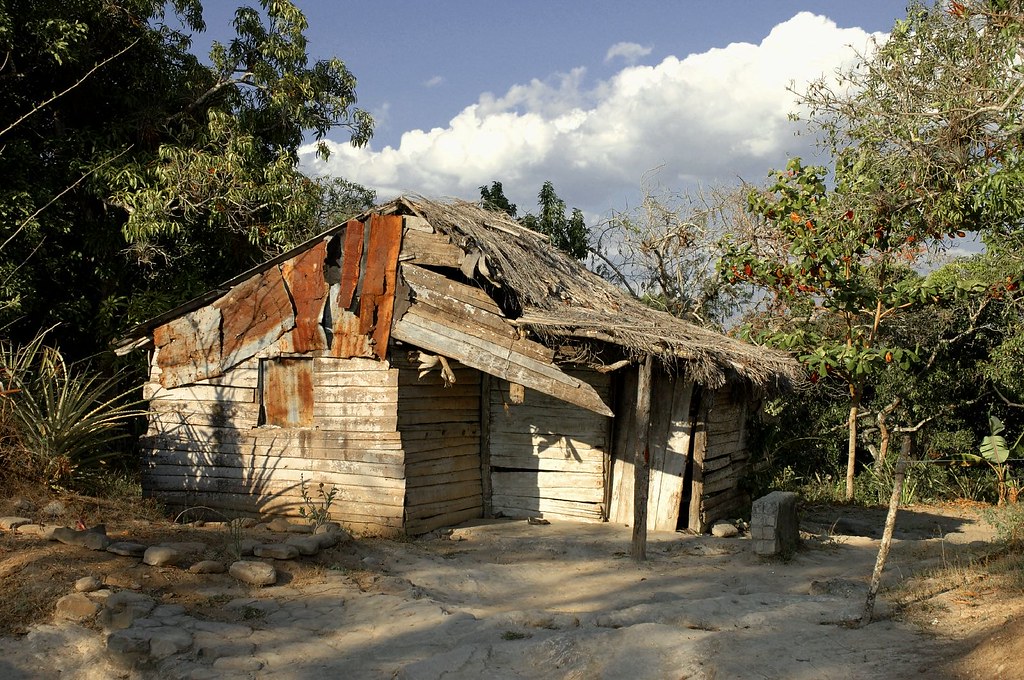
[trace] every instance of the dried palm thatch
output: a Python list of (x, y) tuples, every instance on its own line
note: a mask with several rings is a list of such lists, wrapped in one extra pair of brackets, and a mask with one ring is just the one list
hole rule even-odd
[(773, 391), (801, 382), (802, 374), (797, 363), (786, 353), (746, 343), (649, 308), (550, 245), (546, 236), (526, 229), (507, 216), (464, 201), (437, 202), (420, 197), (404, 197), (384, 208), (384, 212), (410, 212), (424, 218), (466, 252), (482, 254), (479, 275), (500, 288), (519, 311), (514, 323), (552, 344), (572, 338), (618, 345), (631, 357), (653, 355), (672, 368), (683, 362), (695, 381), (711, 389), (724, 386), (730, 374), (742, 377), (761, 390)]

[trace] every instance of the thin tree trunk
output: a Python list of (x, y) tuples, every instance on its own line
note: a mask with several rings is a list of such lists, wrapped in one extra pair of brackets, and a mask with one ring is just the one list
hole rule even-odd
[(901, 400), (898, 396), (891, 404), (880, 411), (877, 416), (877, 420), (880, 431), (880, 442), (879, 451), (875, 461), (875, 467), (876, 471), (881, 471), (888, 453), (891, 436), (887, 422), (887, 418), (899, 405)]
[(880, 546), (866, 599), (864, 611), (860, 621), (860, 625), (866, 625), (871, 622), (876, 598), (885, 564), (890, 549), (898, 508), (900, 503), (907, 462), (910, 456), (912, 445), (912, 433), (906, 433), (903, 440), (894, 475), (894, 484)]
[(848, 424), (848, 455), (846, 475), (846, 492), (845, 497), (848, 502), (854, 499), (854, 486), (856, 455), (857, 425), (857, 421), (859, 409), (859, 398), (856, 398), (851, 404), (849, 413)]
[(631, 547), (631, 557), (638, 562), (646, 560), (647, 524), (647, 510), (650, 480), (648, 447), (653, 359), (649, 354), (639, 368), (635, 420), (636, 430), (633, 453), (634, 469), (634, 511)]

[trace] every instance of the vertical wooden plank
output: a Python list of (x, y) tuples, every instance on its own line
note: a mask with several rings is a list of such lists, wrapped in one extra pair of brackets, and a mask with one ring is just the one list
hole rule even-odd
[(703, 502), (704, 476), (703, 469), (707, 448), (707, 421), (714, 404), (715, 392), (704, 390), (701, 395), (701, 401), (697, 419), (693, 428), (693, 472), (688, 522), (688, 529), (697, 533), (703, 533), (706, 528), (703, 516)]
[(635, 428), (637, 385), (638, 373), (635, 368), (624, 369), (622, 380), (621, 401), (616, 402), (616, 415), (614, 421), (615, 432), (613, 438), (612, 461), (612, 494), (609, 515), (610, 521), (626, 525), (632, 521), (633, 475), (633, 463), (630, 457)]
[(262, 361), (262, 403), (265, 424), (280, 427), (310, 427), (313, 423), (313, 358), (277, 358)]
[(664, 407), (659, 418), (652, 417), (650, 450), (651, 454), (651, 493), (649, 529), (674, 531), (678, 524), (692, 425), (690, 410), (693, 388), (693, 383), (682, 375), (666, 376), (661, 382), (664, 392), (662, 399)]
[(650, 480), (648, 450), (648, 430), (650, 422), (650, 410), (653, 356), (648, 355), (640, 368), (637, 385), (636, 428), (633, 453), (634, 467), (634, 515), (631, 545), (631, 556), (636, 561), (646, 561), (647, 523), (647, 505)]
[(492, 485), (490, 464), (491, 434), (491, 385), (492, 379), (489, 374), (481, 372), (480, 397), (481, 402), (480, 411), (480, 457), (483, 517), (488, 518), (492, 513), (491, 501), (492, 493)]

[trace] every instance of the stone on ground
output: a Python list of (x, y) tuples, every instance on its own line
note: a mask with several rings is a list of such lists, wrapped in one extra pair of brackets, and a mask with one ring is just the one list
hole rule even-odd
[(88, 619), (97, 614), (101, 607), (81, 592), (66, 595), (57, 601), (54, 615), (56, 619), (63, 620), (67, 620), (79, 622)]
[(273, 585), (277, 579), (277, 573), (275, 568), (271, 565), (262, 562), (248, 561), (236, 561), (229, 568), (229, 574), (236, 579), (248, 584), (260, 586)]
[(173, 566), (178, 564), (184, 557), (183, 553), (173, 548), (164, 546), (154, 546), (145, 550), (143, 557), (143, 562), (148, 565), (153, 566)]
[(713, 524), (711, 531), (712, 535), (721, 538), (727, 538), (736, 537), (739, 533), (738, 528), (732, 523), (726, 520), (719, 520)]
[(776, 491), (754, 501), (752, 508), (751, 529), (755, 553), (763, 556), (790, 555), (797, 547), (799, 540), (799, 529), (796, 509), (798, 497), (797, 493)]

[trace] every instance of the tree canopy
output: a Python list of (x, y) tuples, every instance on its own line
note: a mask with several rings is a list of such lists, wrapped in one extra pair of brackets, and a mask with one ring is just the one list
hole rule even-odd
[(0, 171), (7, 180), (0, 190), (0, 319), (16, 337), (30, 336), (39, 328), (59, 324), (53, 336), (78, 355), (95, 350), (125, 326), (176, 303), (241, 270), (313, 230), (334, 190), (329, 183), (308, 179), (298, 171), (297, 149), (307, 135), (319, 140), (333, 128), (348, 128), (354, 144), (366, 143), (373, 129), (370, 116), (355, 106), (355, 78), (338, 58), (311, 62), (307, 53), (305, 16), (288, 0), (261, 0), (260, 9), (241, 7), (234, 16), (235, 37), (225, 44), (214, 43), (208, 66), (190, 52), (189, 33), (205, 29), (198, 0), (77, 0), (68, 4), (47, 0), (9, 0), (0, 9)]

